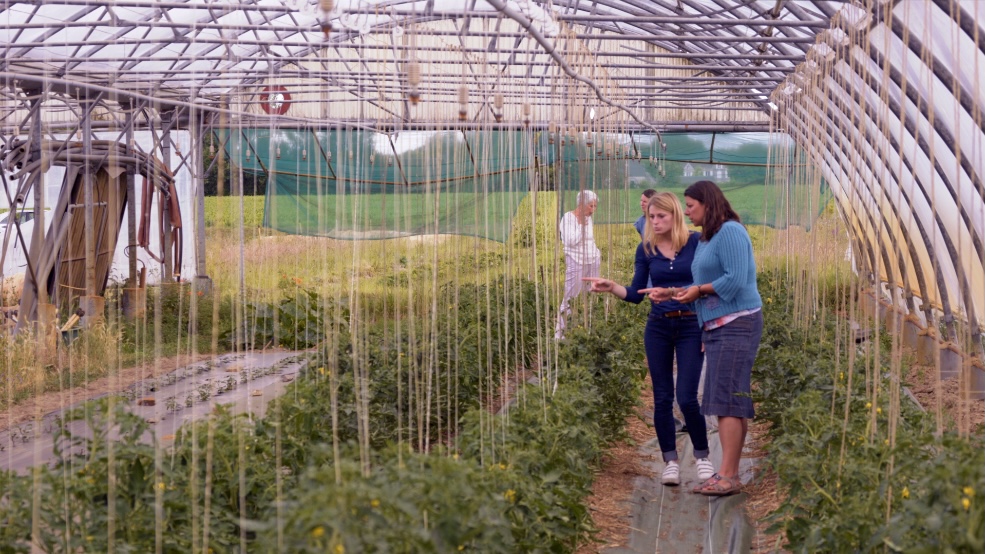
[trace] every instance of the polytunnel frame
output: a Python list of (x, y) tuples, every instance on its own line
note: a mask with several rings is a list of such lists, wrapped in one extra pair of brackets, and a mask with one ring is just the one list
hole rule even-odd
[[(813, 30), (826, 27), (828, 22), (811, 16), (797, 4), (784, 6), (797, 20), (780, 19), (781, 3), (767, 2), (731, 6), (722, 1), (686, 0), (676, 2), (624, 2), (612, 0), (594, 3), (591, 12), (577, 1), (549, 2), (540, 0), (532, 3), (539, 6), (554, 6), (557, 20), (584, 24), (589, 32), (578, 36), (587, 40), (624, 39), (643, 40), (665, 48), (681, 45), (681, 53), (658, 54), (703, 60), (708, 50), (723, 50), (722, 59), (731, 62), (708, 66), (709, 71), (756, 70), (760, 75), (743, 77), (750, 82), (776, 83), (802, 58), (806, 49), (798, 46), (813, 41)], [(285, 39), (317, 33), (316, 24), (307, 29), (290, 25), (279, 27), (274, 24), (287, 16), (293, 20), (294, 9), (286, 5), (281, 7), (253, 5), (243, 12), (262, 15), (264, 25), (224, 25), (221, 20), (234, 11), (228, 8), (195, 22), (195, 29), (229, 31), (236, 30), (243, 33), (232, 41), (226, 37), (195, 39), (212, 45), (208, 49), (195, 51), (192, 57), (207, 58), (231, 44), (250, 42), (254, 48), (235, 55), (241, 58), (270, 50), (262, 41), (242, 39), (248, 34), (271, 28), (277, 33), (286, 33), (280, 44), (287, 44)], [(78, 47), (75, 62), (76, 66), (102, 48), (92, 48), (82, 53), (81, 47), (104, 47), (123, 38), (153, 17), (158, 19), (156, 26), (172, 29), (177, 39), (192, 33), (187, 22), (172, 21), (168, 14), (171, 9), (194, 8), (222, 9), (229, 6), (196, 2), (146, 2), (138, 0), (93, 3), (87, 0), (64, 0), (63, 5), (84, 6), (86, 11), (75, 14), (75, 24), (86, 25), (81, 19), (107, 6), (154, 9), (144, 15), (145, 20), (120, 28), (108, 41), (63, 41), (64, 45)], [(399, 1), (374, 3), (363, 10), (348, 10), (349, 13), (363, 13), (394, 17), (375, 26), (384, 30), (400, 15), (421, 22), (443, 19), (501, 18), (501, 14), (488, 10), (469, 9), (434, 13), (433, 2), (427, 2), (422, 10), (413, 9), (397, 12), (404, 6), (415, 8), (424, 2)], [(667, 32), (665, 26), (673, 23), (694, 34), (711, 24), (722, 26), (706, 36), (696, 37)], [(59, 31), (52, 29), (35, 41), (6, 53), (23, 55), (26, 48), (41, 45)], [(346, 31), (332, 37), (328, 47), (337, 48), (358, 34), (354, 31)], [(300, 48), (295, 54), (299, 60), (326, 45), (292, 43)], [(639, 33), (595, 36), (590, 31), (622, 30), (620, 24)], [(508, 32), (498, 29), (487, 36), (497, 37), (524, 36), (519, 31)], [(261, 71), (275, 75), (287, 62), (277, 61)], [(767, 44), (783, 52), (781, 61), (766, 54)], [(191, 63), (162, 73), (162, 81), (178, 74)], [(744, 56), (756, 60), (756, 66), (732, 65)], [(763, 20), (743, 18), (735, 14), (741, 10), (758, 14)], [(755, 46), (755, 50), (743, 53), (735, 45), (738, 41)], [(678, 17), (686, 5), (695, 15), (680, 22)], [(163, 43), (143, 54), (154, 58), (165, 48)], [(4, 6), (41, 4), (40, 0), (32, 2), (4, 2)], [(765, 60), (789, 62), (785, 65), (761, 65)], [(763, 111), (767, 110), (764, 91), (758, 104)], [(125, 72), (141, 63), (135, 61), (120, 69)], [(220, 66), (221, 55), (214, 59), (213, 74)], [(470, 30), (463, 24), (465, 34), (481, 34)], [(600, 12), (597, 6), (603, 6), (609, 13)], [(600, 51), (599, 56), (614, 55)], [(249, 85), (249, 79), (237, 82)], [(561, 10), (577, 13), (556, 13)], [(364, 48), (352, 48), (360, 53)]]
[[(865, 64), (865, 60), (859, 60), (867, 76), (873, 76), (872, 67), (883, 69), (888, 67), (890, 80), (897, 88), (896, 94), (882, 94), (878, 79), (868, 78), (860, 73), (859, 66), (842, 62), (836, 65), (842, 70), (847, 67), (852, 73), (851, 77), (857, 85), (861, 81), (872, 95), (888, 103), (888, 115), (880, 118), (870, 113), (871, 102), (866, 102), (866, 113), (881, 130), (879, 122), (891, 118), (894, 113), (909, 113), (896, 99), (902, 90), (923, 119), (914, 123), (913, 118), (901, 117), (898, 125), (885, 125), (891, 131), (905, 130), (917, 144), (932, 168), (932, 179), (936, 176), (944, 185), (969, 233), (973, 245), (980, 259), (985, 257), (981, 240), (973, 231), (971, 218), (957, 192), (949, 174), (932, 152), (925, 132), (917, 127), (918, 123), (932, 124), (932, 130), (943, 143), (951, 145), (956, 143), (953, 134), (944, 125), (944, 118), (931, 117), (931, 110), (937, 111), (926, 99), (916, 93), (915, 87), (903, 87), (902, 71), (876, 46), (870, 50), (871, 65)], [(904, 29), (899, 17), (893, 13), (891, 38), (897, 39), (926, 64), (928, 70), (952, 91), (960, 90), (960, 97), (954, 98), (969, 116), (973, 116), (974, 105), (961, 87), (956, 85), (955, 77), (919, 40), (911, 35), (904, 43), (901, 34)], [(958, 282), (958, 288), (963, 293), (974, 341), (981, 343), (980, 324), (975, 313), (975, 304), (971, 294), (970, 280), (960, 265), (952, 262), (958, 259), (958, 252), (944, 223), (935, 210), (934, 216)], [(964, 170), (977, 190), (982, 191), (982, 181), (967, 157), (959, 156), (960, 170)], [(920, 190), (928, 204), (934, 205), (924, 183), (917, 173), (910, 160), (904, 157), (914, 183)], [(849, 94), (843, 82), (832, 76), (837, 74), (847, 80), (848, 76), (839, 72), (828, 75), (842, 93), (851, 95), (857, 110), (861, 105), (858, 92), (854, 88)], [(956, 337), (953, 311), (944, 305), (945, 324), (952, 339)], [(895, 151), (903, 152), (898, 136), (886, 135)], [(946, 282), (938, 282), (938, 291), (943, 301), (948, 296)], [(862, 50), (855, 45), (849, 46), (852, 61), (857, 60)], [(941, 259), (931, 248), (932, 242), (926, 242), (925, 247), (938, 265)], [(878, 24), (878, 19), (874, 18), (870, 30)], [(920, 267), (919, 260), (913, 259), (913, 266)], [(907, 206), (914, 206), (913, 202), (907, 196)], [(953, 20), (956, 12), (946, 12)], [(939, 6), (944, 2), (937, 0)]]
[[(861, 49), (857, 40), (834, 45), (841, 55), (835, 63), (826, 62), (830, 68), (838, 67), (839, 71), (832, 70), (824, 75), (824, 87), (837, 87), (838, 94), (850, 97), (854, 105), (849, 110), (843, 102), (830, 93), (820, 100), (825, 103), (835, 102), (841, 110), (839, 117), (867, 117), (868, 124), (876, 127), (892, 148), (880, 146), (877, 154), (875, 143), (870, 141), (868, 145), (872, 152), (848, 151), (845, 143), (853, 144), (844, 133), (841, 124), (835, 126), (831, 120), (835, 114), (828, 105), (824, 108), (828, 140), (824, 144), (839, 143), (843, 156), (839, 156), (841, 169), (855, 155), (861, 156), (871, 163), (877, 158), (892, 172), (894, 182), (906, 200), (908, 206), (914, 207), (913, 201), (900, 182), (899, 176), (887, 161), (890, 156), (897, 155), (913, 177), (912, 181), (928, 204), (933, 205), (925, 185), (902, 148), (893, 132), (906, 132), (912, 141), (917, 144), (931, 166), (931, 180), (939, 179), (945, 186), (966, 230), (979, 257), (985, 260), (980, 237), (976, 235), (971, 220), (946, 170), (932, 153), (924, 131), (918, 125), (929, 126), (935, 141), (939, 139), (950, 147), (949, 152), (954, 155), (959, 171), (963, 170), (981, 199), (983, 194), (980, 177), (968, 157), (953, 152), (954, 137), (944, 125), (945, 119), (932, 117), (931, 110), (937, 110), (912, 87), (903, 87), (901, 70), (877, 48), (869, 49), (871, 66), (859, 59)], [(900, 33), (905, 33), (905, 27), (896, 14), (892, 13), (891, 38), (898, 41), (924, 63), (927, 70), (953, 93), (957, 90), (954, 100), (973, 121), (976, 114), (981, 114), (981, 107), (971, 100), (955, 78), (918, 39), (909, 35), (905, 43)], [(940, 214), (934, 211), (934, 222), (949, 255), (950, 267), (958, 281), (958, 288), (963, 297), (973, 342), (978, 356), (982, 356), (981, 324), (977, 321), (974, 299), (971, 295), (970, 280), (961, 265), (957, 263), (958, 254)], [(932, 249), (921, 217), (913, 213), (913, 219), (924, 240), (932, 264), (949, 338), (956, 339), (955, 315), (948, 299), (948, 285), (941, 272), (942, 257)], [(965, 32), (984, 31), (973, 26), (973, 18), (953, 2), (934, 0), (934, 4)], [(865, 85), (866, 94), (871, 94), (887, 104), (889, 114), (896, 113), (905, 114), (896, 125), (883, 125), (887, 120), (872, 113), (872, 102), (866, 102), (855, 87), (846, 86), (847, 82)], [(872, 66), (887, 74), (897, 89), (897, 96), (882, 93)], [(908, 112), (895, 100), (905, 91), (906, 97), (922, 119), (914, 123), (913, 118), (904, 117)], [(865, 31), (865, 39), (871, 30), (884, 23), (882, 19), (888, 10), (881, 10), (874, 14)], [(918, 277), (922, 274), (918, 258), (910, 248), (912, 265), (917, 268), (914, 272)], [(808, 130), (801, 131), (806, 143), (818, 133)], [(902, 222), (894, 202), (886, 196), (885, 201), (892, 207), (898, 221)], [(787, 102), (785, 107), (797, 110), (805, 108), (795, 102)], [(900, 234), (909, 239), (905, 231), (906, 226), (900, 224)], [(787, 117), (785, 123), (797, 126), (793, 118)], [(797, 99), (808, 99), (808, 95), (797, 93)], [(834, 12), (826, 10), (826, 15), (834, 18)], [(979, 40), (978, 47), (985, 53), (985, 48)], [(854, 30), (838, 21), (850, 33)], [(843, 75), (846, 66), (851, 75)], [(861, 222), (857, 217), (848, 221)], [(861, 182), (868, 183), (868, 179), (860, 178)], [(810, 103), (815, 104), (815, 99), (811, 96)], [(867, 139), (872, 137), (865, 129)], [(828, 164), (824, 154), (820, 157)], [(889, 193), (883, 189), (880, 195)], [(864, 238), (869, 233), (860, 233)]]
[[(841, 174), (846, 177), (846, 181), (866, 183), (866, 191), (869, 196), (868, 200), (861, 197), (863, 191), (858, 187), (850, 187), (849, 193), (839, 188), (839, 193), (834, 197), (848, 205), (839, 207), (856, 214), (861, 212), (868, 220), (868, 224), (871, 229), (879, 228), (878, 236), (892, 236), (892, 223), (888, 220), (881, 207), (881, 203), (873, 194), (868, 185), (876, 178), (870, 174), (867, 178), (857, 166), (849, 161), (853, 153), (844, 145), (851, 140), (841, 131), (842, 127), (832, 124), (830, 119), (846, 117), (826, 108), (828, 119), (826, 135), (835, 142), (841, 144), (839, 148), (844, 156), (831, 156), (830, 152), (820, 152), (812, 145), (808, 147), (815, 156), (819, 156), (828, 167), (835, 173), (832, 163), (836, 162)], [(908, 275), (901, 268), (906, 266), (902, 252), (899, 248), (894, 249), (897, 266), (892, 261), (885, 249), (881, 247), (878, 251), (891, 281), (902, 282), (905, 288), (910, 288)], [(866, 240), (864, 252), (868, 252), (869, 258), (865, 268), (874, 282), (880, 278), (872, 243)], [(842, 198), (851, 195), (859, 204), (879, 207), (880, 224), (876, 225), (872, 211), (855, 209), (856, 201)], [(929, 297), (926, 283), (921, 272), (916, 271), (918, 286), (924, 298)], [(916, 259), (915, 247), (909, 236), (904, 233), (902, 235), (911, 259)], [(924, 312), (928, 322), (934, 321), (929, 303), (924, 303), (920, 309)], [(912, 301), (912, 294), (905, 294), (904, 301), (911, 312), (918, 311)], [(889, 203), (896, 221), (903, 221), (895, 204)], [(799, 124), (791, 121), (791, 126), (797, 127), (798, 133), (806, 137), (810, 134), (798, 128)], [(859, 215), (855, 217), (845, 218), (853, 226), (859, 223)], [(857, 237), (868, 237), (874, 233), (856, 231)], [(895, 173), (885, 160), (882, 169)], [(949, 314), (950, 307), (945, 295), (945, 309)], [(867, 130), (864, 135), (867, 140), (872, 138)], [(902, 279), (895, 278), (898, 271)], [(820, 109), (814, 104), (813, 109)]]
[[(29, 43), (7, 42), (2, 78), (41, 82), (44, 88), (111, 92), (151, 102), (152, 110), (170, 104), (179, 127), (199, 116), (196, 126), (209, 128), (222, 113), (251, 124), (305, 125), (311, 122), (297, 118), (265, 118), (223, 108), (224, 95), (239, 86), (246, 92), (280, 74), (322, 77), (323, 88), (343, 87), (362, 102), (372, 102), (374, 92), (401, 95), (407, 84), (397, 77), (385, 83), (393, 90), (366, 85), (362, 68), (348, 80), (323, 66), (322, 71), (290, 68), (320, 51), (353, 52), (352, 67), (367, 68), (380, 57), (368, 55), (376, 46), (355, 43), (361, 34), (353, 30), (334, 31), (329, 41), (309, 40), (320, 35), (318, 19), (291, 7), (291, 1), (281, 6), (138, 0), (105, 1), (79, 0), (14, 2), (5, 0), (0, 8), (56, 4), (78, 7), (67, 27), (96, 27), (108, 25), (110, 8), (125, 7), (144, 18), (115, 30), (111, 40), (53, 41), (58, 45), (75, 48), (53, 79), (35, 66), (44, 59), (18, 70), (14, 57), (57, 36), (61, 29), (53, 27)], [(852, 15), (844, 1), (790, 2), (767, 0), (735, 4), (725, 0), (595, 1), (590, 8), (577, 0), (534, 0), (532, 6), (552, 8), (555, 21), (582, 27), (575, 36), (589, 45), (614, 40), (642, 41), (666, 52), (597, 52), (602, 61), (620, 60), (613, 68), (633, 68), (632, 59), (653, 68), (658, 59), (686, 59), (694, 69), (709, 72), (707, 77), (636, 76), (619, 81), (630, 92), (647, 98), (702, 87), (703, 106), (729, 99), (757, 106), (762, 113), (770, 114), (768, 96), (810, 61), (816, 44), (830, 43), (830, 36), (815, 36), (830, 25), (854, 33), (858, 12), (873, 8), (866, 30), (878, 28), (913, 56), (952, 94), (963, 115), (980, 114), (982, 107), (931, 49), (911, 32), (896, 9), (900, 0), (874, 0)], [(909, 77), (919, 78), (919, 68), (904, 76), (890, 55), (871, 43), (868, 60), (860, 60), (862, 47), (834, 44), (840, 59), (830, 79), (838, 84), (840, 99), (823, 107), (830, 125), (833, 105), (842, 110), (838, 117), (869, 122), (863, 133), (868, 139), (881, 134), (889, 144), (849, 153), (843, 143), (836, 163), (842, 167), (856, 158), (879, 162), (892, 174), (894, 184), (910, 209), (925, 201), (933, 205), (925, 176), (944, 185), (980, 258), (984, 248), (960, 195), (982, 193), (982, 174), (955, 139), (963, 132), (959, 125), (953, 131), (915, 87), (901, 85)], [(554, 63), (544, 59), (547, 48), (520, 47), (530, 28), (510, 29), (497, 24), (494, 31), (478, 32), (469, 23), (479, 19), (501, 21), (504, 14), (474, 6), (457, 11), (436, 9), (434, 1), (393, 0), (368, 4), (347, 13), (381, 16), (373, 20), (373, 34), (401, 25), (453, 20), (456, 31), (440, 31), (448, 37), (473, 35), (490, 38), (485, 53), (497, 53), (496, 63), (527, 65), (527, 76), (544, 81)], [(933, 262), (931, 272), (953, 336), (953, 309), (944, 268), (953, 270), (972, 329), (980, 335), (968, 274), (955, 262), (956, 246), (939, 213), (931, 223), (915, 213), (912, 219)], [(873, 229), (909, 229), (887, 190), (874, 191), (869, 179), (859, 178), (882, 214), (862, 214), (865, 203), (851, 208), (855, 222)], [(932, 288), (918, 262), (923, 257), (912, 237), (903, 232), (906, 248), (878, 254), (888, 272), (898, 269), (902, 282), (908, 279), (906, 256), (913, 264), (917, 287), (925, 298)], [(985, 31), (958, 0), (927, 0), (969, 37), (984, 35)], [(128, 56), (99, 58), (112, 41), (130, 45), (129, 53), (172, 63), (150, 87), (135, 87), (135, 80), (153, 79), (154, 68)], [(101, 83), (76, 78), (89, 59), (122, 64)], [(200, 71), (208, 78), (183, 90), (168, 88), (167, 78), (181, 79)], [(372, 127), (396, 129), (427, 125), (395, 115), (392, 122), (378, 122)], [(873, 110), (875, 98), (887, 103), (889, 110), (902, 115), (897, 125)], [(170, 11), (212, 9), (194, 22), (171, 17)], [(943, 142), (954, 159), (954, 172), (944, 166), (953, 162), (931, 155)], [(939, 234), (952, 260), (944, 260), (929, 239)], [(910, 160), (902, 148), (912, 141), (926, 159)], [(45, 26), (29, 19), (18, 29), (17, 36)], [(852, 243), (869, 240), (860, 226), (853, 231)], [(847, 84), (853, 80), (867, 84), (864, 96)], [(748, 130), (755, 125), (719, 125), (720, 130)], [(393, 52), (413, 50), (409, 45), (379, 46)], [(665, 130), (675, 125), (668, 121), (646, 121)], [(178, 55), (167, 55), (166, 49), (177, 38)], [(500, 47), (500, 40), (514, 38), (510, 51)], [(170, 29), (170, 37), (152, 33), (155, 27)], [(236, 14), (247, 14), (248, 23), (234, 24)], [(547, 121), (533, 121), (530, 128), (544, 129)], [(325, 121), (359, 127), (360, 121)], [(132, 31), (146, 30), (145, 39), (135, 39)], [(266, 29), (273, 38), (266, 45), (261, 35)], [(216, 37), (199, 36), (201, 31), (216, 31)], [(969, 178), (975, 190), (960, 189)], [(879, 266), (872, 251), (867, 265)], [(908, 175), (916, 188), (902, 186)], [(886, 245), (868, 244), (867, 249), (885, 249)], [(892, 161), (897, 154), (906, 172)], [(543, 96), (531, 95), (530, 99), (538, 103)], [(818, 132), (806, 128), (807, 138)], [(846, 67), (855, 77), (845, 78)], [(506, 6), (500, 0), (488, 4)]]

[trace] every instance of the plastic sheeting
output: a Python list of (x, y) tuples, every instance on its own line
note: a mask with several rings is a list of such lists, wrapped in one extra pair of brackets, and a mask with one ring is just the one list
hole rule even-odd
[(898, 2), (862, 18), (857, 6), (820, 5), (825, 14), (841, 24), (847, 39), (842, 43), (825, 34), (823, 43), (837, 49), (837, 55), (811, 57), (816, 66), (802, 68), (777, 89), (772, 98), (780, 107), (778, 126), (787, 129), (798, 143), (804, 144), (825, 175), (851, 231), (863, 272), (885, 283), (896, 304), (929, 323), (940, 320), (953, 333), (955, 320), (969, 324), (974, 349), (981, 350), (981, 332), (985, 318), (985, 130), (982, 119), (985, 108), (985, 45), (982, 41), (985, 5), (974, 0), (956, 0), (952, 2)]

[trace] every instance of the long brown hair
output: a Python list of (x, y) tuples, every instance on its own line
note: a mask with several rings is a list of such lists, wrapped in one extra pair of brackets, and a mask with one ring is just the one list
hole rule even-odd
[[(670, 235), (672, 245), (675, 252), (679, 252), (686, 245), (689, 233), (684, 220), (684, 214), (677, 196), (669, 192), (661, 192), (650, 197), (647, 206), (647, 220), (649, 216), (649, 210), (652, 208), (672, 214), (673, 224)], [(643, 237), (644, 252), (649, 256), (653, 256), (658, 251), (657, 244), (657, 238), (648, 220)]]
[(717, 233), (725, 222), (730, 221), (742, 222), (740, 216), (735, 212), (719, 187), (711, 181), (698, 181), (687, 188), (684, 193), (685, 197), (690, 198), (702, 204), (704, 208), (704, 216), (701, 224), (702, 228), (701, 241), (708, 241)]

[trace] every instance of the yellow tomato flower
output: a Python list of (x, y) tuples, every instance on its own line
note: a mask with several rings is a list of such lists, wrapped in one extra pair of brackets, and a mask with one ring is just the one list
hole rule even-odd
[(371, 502), (371, 506), (374, 508), (376, 508), (380, 506), (380, 501), (376, 499), (372, 499)]
[(963, 488), (963, 492), (968, 498), (974, 497), (975, 493), (975, 491), (972, 487), (968, 486), (967, 486)]
[(344, 545), (340, 544), (337, 544), (334, 549), (335, 554), (343, 554), (345, 553), (345, 549)]
[(903, 499), (909, 498), (909, 492), (908, 487), (905, 487), (903, 488), (901, 494)]
[(165, 483), (161, 482), (158, 482), (157, 484), (157, 488), (160, 490), (164, 490), (165, 488)]
[(314, 528), (311, 532), (311, 536), (316, 539), (322, 537), (325, 533), (325, 529), (321, 526), (319, 526)]
[(507, 489), (509, 490), (505, 491), (504, 496), (508, 501), (512, 503), (515, 502), (516, 496), (516, 492), (512, 489)]
[(963, 498), (962, 500), (962, 504), (963, 508), (967, 511), (970, 507), (970, 503), (971, 503), (969, 498)]
[(872, 407), (872, 403), (871, 402), (867, 402), (865, 406), (867, 408), (865, 409), (870, 409)]
[(882, 410), (881, 407), (877, 407), (876, 411), (878, 415), (879, 414), (882, 414)]

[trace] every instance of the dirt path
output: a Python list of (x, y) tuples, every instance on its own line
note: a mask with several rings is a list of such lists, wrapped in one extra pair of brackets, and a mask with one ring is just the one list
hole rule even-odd
[(123, 391), (138, 382), (172, 372), (181, 367), (212, 358), (212, 354), (202, 354), (195, 356), (181, 354), (160, 359), (155, 363), (148, 363), (128, 368), (121, 369), (117, 373), (93, 380), (81, 386), (63, 390), (47, 392), (16, 404), (9, 409), (0, 413), (0, 431), (7, 430), (11, 427), (39, 418), (45, 415), (80, 402)]
[[(641, 417), (634, 414), (627, 418), (627, 432), (631, 441), (620, 441), (606, 451), (600, 471), (596, 474), (591, 494), (586, 501), (598, 532), (595, 538), (598, 542), (583, 544), (576, 550), (576, 554), (589, 554), (598, 552), (603, 549), (626, 545), (631, 534), (632, 508), (631, 501), (637, 477), (645, 475), (649, 472), (642, 464), (641, 455), (638, 445), (645, 443), (655, 437), (653, 428)], [(643, 405), (638, 408), (640, 414), (653, 412), (653, 397), (648, 376), (641, 390), (641, 400)]]

